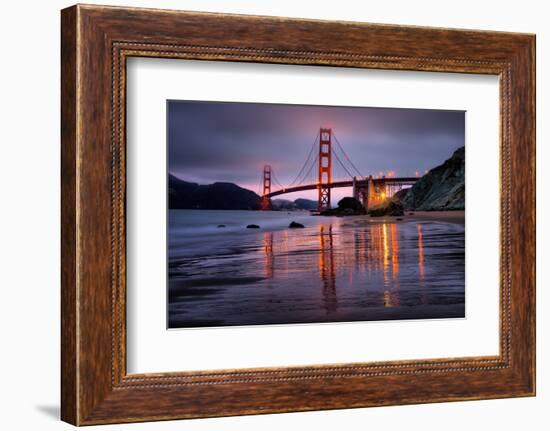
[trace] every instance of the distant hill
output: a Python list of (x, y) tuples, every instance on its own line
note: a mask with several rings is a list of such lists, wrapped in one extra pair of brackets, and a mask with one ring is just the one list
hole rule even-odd
[(295, 209), (295, 205), (293, 201), (284, 199), (272, 199), (272, 208), (275, 210), (291, 210)]
[(299, 198), (293, 201), (282, 199), (272, 199), (272, 205), (273, 209), (278, 210), (313, 210), (317, 209), (317, 201)]
[(318, 201), (301, 198), (299, 198), (294, 201), (295, 206), (296, 205), (297, 209), (310, 210), (317, 210), (318, 205)]
[(168, 183), (169, 203), (169, 209), (207, 209), (230, 210), (258, 210), (260, 207), (261, 197), (252, 191), (242, 188), (232, 183), (218, 182), (207, 185), (202, 185), (182, 180), (169, 173)]
[(461, 147), (454, 152), (452, 156), (441, 165), (432, 169), (414, 184), (411, 188), (401, 191), (394, 196), (394, 200), (400, 202), (405, 209), (409, 209), (423, 211), (446, 210), (465, 210), (465, 147)]

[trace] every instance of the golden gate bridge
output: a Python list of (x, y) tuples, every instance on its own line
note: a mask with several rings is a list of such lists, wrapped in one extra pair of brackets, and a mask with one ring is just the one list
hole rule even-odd
[[(407, 177), (397, 177), (392, 170), (386, 175), (382, 174), (365, 176), (361, 174), (345, 151), (331, 128), (321, 128), (316, 136), (307, 158), (294, 180), (289, 185), (284, 186), (279, 182), (271, 165), (265, 164), (260, 184), (262, 201), (260, 206), (264, 210), (272, 210), (271, 199), (276, 196), (302, 191), (313, 190), (318, 190), (318, 212), (331, 208), (331, 190), (334, 188), (353, 187), (353, 198), (357, 198), (368, 211), (369, 206), (381, 203), (401, 189), (412, 185), (419, 179), (419, 175)], [(333, 165), (341, 167), (346, 178), (333, 181)], [(271, 189), (273, 184), (279, 188), (275, 190)], [(333, 164), (333, 156), (336, 163)]]

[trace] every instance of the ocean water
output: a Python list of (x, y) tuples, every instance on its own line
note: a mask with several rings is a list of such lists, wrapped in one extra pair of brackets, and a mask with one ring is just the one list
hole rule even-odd
[[(464, 224), (405, 216), (401, 221), (391, 218), (348, 217), (344, 218), (312, 216), (305, 212), (170, 210), (168, 238), (168, 328), (361, 321), (399, 319), (464, 318), (465, 287)], [(305, 224), (305, 229), (288, 229), (291, 220)], [(247, 224), (257, 224), (261, 229), (246, 229)]]

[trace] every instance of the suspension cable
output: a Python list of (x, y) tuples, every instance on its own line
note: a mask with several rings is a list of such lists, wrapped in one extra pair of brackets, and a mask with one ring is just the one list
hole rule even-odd
[(301, 185), (309, 179), (313, 169), (316, 165), (318, 161), (318, 154), (316, 154), (315, 158), (312, 159), (309, 167), (302, 177), (302, 179), (295, 185)]
[(292, 187), (301, 176), (309, 161), (315, 149), (315, 145), (317, 142), (319, 135), (319, 131), (316, 135), (314, 140), (307, 158), (301, 169), (295, 179), (291, 182), (287, 188), (288, 188)]
[(339, 158), (337, 153), (336, 152), (332, 153), (334, 154), (337, 160), (345, 171), (346, 171), (348, 175), (352, 178), (354, 177), (354, 175), (350, 173), (350, 172), (345, 166), (342, 162), (340, 158)]
[[(272, 176), (276, 184), (283, 189), (291, 188), (293, 185), (300, 186), (309, 178), (315, 165), (319, 158), (318, 155), (312, 159), (319, 136), (319, 131), (315, 137), (308, 155), (305, 161), (297, 175), (291, 183), (287, 187), (283, 186), (272, 170)], [(332, 134), (337, 144), (337, 146), (340, 150), (345, 158), (356, 173), (362, 178), (364, 177), (351, 160), (343, 148), (335, 133), (333, 130)], [(352, 178), (355, 176), (349, 171), (336, 151), (333, 151), (334, 156), (346, 173)], [(259, 187), (261, 195), (262, 184), (262, 180), (261, 178)], [(307, 168), (309, 164), (309, 170)], [(314, 178), (312, 181), (315, 182)]]
[(281, 189), (285, 189), (285, 188), (277, 178), (274, 171), (272, 169), (271, 173), (272, 177), (275, 181), (275, 182)]
[[(344, 150), (338, 139), (333, 131), (332, 133), (337, 144), (337, 145), (340, 149), (349, 163), (350, 163), (351, 167), (358, 173), (360, 177), (364, 178), (364, 177), (361, 173), (356, 167), (351, 160), (347, 154)], [(352, 175), (351, 175), (352, 177), (354, 176)]]
[[(311, 164), (310, 168), (307, 173), (302, 180), (298, 185), (298, 186), (302, 184), (308, 178), (311, 173), (313, 168), (316, 164), (318, 161), (318, 155), (317, 155)], [(313, 184), (315, 182), (313, 178), (312, 180)]]

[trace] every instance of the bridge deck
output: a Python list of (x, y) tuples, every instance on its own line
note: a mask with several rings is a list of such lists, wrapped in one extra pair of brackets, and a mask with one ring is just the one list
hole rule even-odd
[[(386, 184), (395, 185), (412, 185), (421, 178), (418, 177), (396, 177), (392, 178), (383, 178), (373, 179), (373, 183), (376, 185)], [(285, 194), (302, 191), (311, 190), (316, 190), (319, 184), (315, 183), (314, 184), (310, 184), (277, 190), (265, 195), (269, 198)], [(332, 182), (329, 186), (331, 188), (336, 188), (353, 187), (353, 180)], [(361, 187), (366, 187), (368, 183), (368, 178), (363, 180), (356, 180), (356, 186)]]

